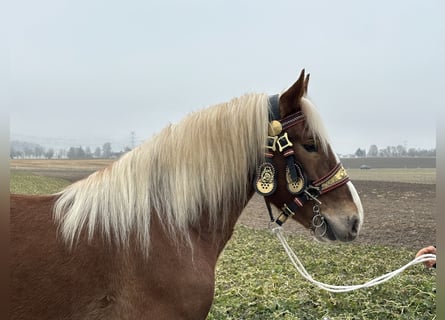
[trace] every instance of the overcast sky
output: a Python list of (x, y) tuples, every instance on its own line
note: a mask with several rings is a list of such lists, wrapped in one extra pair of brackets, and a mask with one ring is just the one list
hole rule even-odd
[(445, 25), (443, 1), (298, 1), (294, 0), (272, 1), (147, 0), (135, 1), (48, 0), (30, 1), (14, 0), (5, 4), (6, 42), (8, 50), (6, 73), (9, 95), (10, 137), (59, 144), (101, 145), (109, 140), (116, 150), (131, 143), (131, 131), (135, 133), (136, 145), (172, 122), (176, 122), (188, 113), (249, 92), (279, 93), (293, 83), (303, 67), (311, 74), (309, 95), (318, 107), (330, 135), (335, 152), (346, 154), (375, 143), (379, 148), (399, 144), (417, 148), (434, 148), (436, 144), (436, 122), (439, 109), (444, 107), (445, 69)]

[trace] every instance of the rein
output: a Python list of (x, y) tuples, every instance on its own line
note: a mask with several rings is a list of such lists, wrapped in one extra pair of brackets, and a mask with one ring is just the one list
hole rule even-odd
[(424, 254), (417, 257), (400, 268), (368, 281), (362, 284), (340, 286), (342, 285), (332, 285), (321, 282), (314, 279), (306, 270), (292, 249), (287, 242), (282, 232), (282, 227), (277, 227), (272, 229), (272, 232), (276, 234), (287, 254), (292, 263), (299, 273), (307, 280), (314, 284), (320, 288), (330, 292), (347, 292), (369, 287), (377, 285), (387, 281), (401, 273), (406, 269), (414, 265), (425, 262), (429, 260), (436, 260), (436, 254)]
[[(348, 182), (349, 178), (341, 163), (337, 163), (326, 175), (314, 181), (308, 181), (305, 173), (301, 164), (296, 161), (292, 147), (293, 145), (289, 139), (286, 130), (305, 121), (305, 117), (301, 110), (282, 119), (279, 110), (279, 94), (268, 97), (270, 108), (268, 135), (266, 145), (265, 158), (265, 162), (258, 167), (255, 182), (255, 188), (256, 192), (263, 196), (265, 200), (271, 223), (275, 223), (279, 226), (283, 225), (289, 217), (295, 215), (297, 210), (302, 207), (306, 201), (312, 200), (317, 203), (313, 206), (313, 211), (314, 215), (312, 221), (311, 230), (321, 236), (325, 234), (327, 230), (327, 225), (319, 207), (321, 201), (317, 198), (321, 195), (337, 188)], [(275, 191), (277, 187), (277, 172), (273, 161), (276, 156), (281, 156), (285, 158), (286, 164), (286, 170), (285, 174), (287, 191), (293, 196), (293, 201), (289, 203), (284, 204), (278, 217), (274, 218), (270, 204), (266, 197), (272, 195)]]

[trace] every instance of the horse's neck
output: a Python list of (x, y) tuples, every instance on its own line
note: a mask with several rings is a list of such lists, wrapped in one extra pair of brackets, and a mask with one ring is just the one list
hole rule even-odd
[(199, 241), (203, 241), (206, 243), (212, 243), (213, 253), (218, 257), (232, 236), (234, 231), (235, 226), (239, 218), (247, 204), (253, 196), (254, 192), (253, 188), (248, 192), (247, 202), (240, 204), (234, 209), (229, 213), (225, 212), (220, 214), (228, 214), (225, 225), (222, 225), (215, 228), (209, 226), (209, 221), (208, 216), (204, 214), (200, 219), (200, 223), (198, 228), (193, 228), (192, 232), (197, 234)]

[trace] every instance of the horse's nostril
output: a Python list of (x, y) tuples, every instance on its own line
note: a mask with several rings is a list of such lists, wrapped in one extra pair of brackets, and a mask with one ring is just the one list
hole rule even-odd
[(353, 217), (349, 219), (350, 232), (351, 236), (357, 236), (359, 229), (359, 219), (357, 217)]

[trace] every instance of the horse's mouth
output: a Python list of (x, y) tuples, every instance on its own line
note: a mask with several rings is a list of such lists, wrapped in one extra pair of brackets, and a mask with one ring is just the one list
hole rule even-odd
[(324, 219), (324, 225), (322, 229), (321, 230), (316, 228), (314, 229), (313, 230), (314, 235), (317, 240), (321, 242), (337, 241), (339, 239), (338, 238), (333, 230), (333, 229), (327, 219)]
[(337, 225), (334, 221), (330, 221), (330, 219), (325, 217), (324, 222), (323, 232), (315, 232), (315, 236), (318, 240), (325, 241), (332, 241), (349, 242), (354, 240), (357, 236), (359, 227), (357, 222), (352, 223), (354, 226), (349, 226)]
[(336, 241), (337, 239), (337, 238), (330, 225), (326, 220), (326, 231), (325, 238), (326, 238), (331, 241)]

